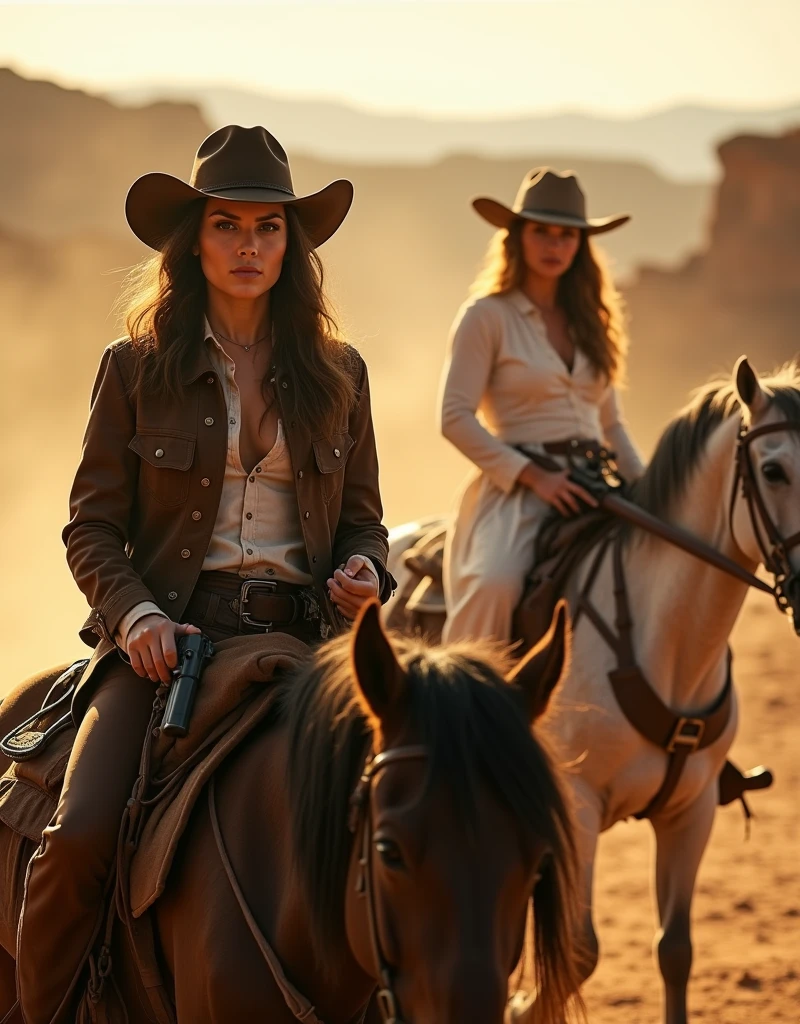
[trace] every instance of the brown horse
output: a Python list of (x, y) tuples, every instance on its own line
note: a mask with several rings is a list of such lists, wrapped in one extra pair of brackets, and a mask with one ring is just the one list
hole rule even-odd
[[(549, 754), (530, 726), (543, 712), (564, 665), (567, 625), (563, 607), (543, 643), (512, 671), (497, 650), (469, 645), (434, 649), (410, 639), (388, 640), (374, 604), (367, 607), (350, 635), (322, 646), (299, 672), (281, 683), (276, 714), (229, 759), (195, 808), (164, 894), (154, 908), (159, 957), (179, 1022), (294, 1022), (308, 1004), (290, 1008), (284, 989), (302, 993), (314, 1009), (302, 1019), (337, 1024), (360, 1020), (377, 987), (384, 1019), (419, 1024), (502, 1024), (510, 979), (522, 956), (529, 903), (533, 901), (533, 965), (545, 1024), (560, 1022), (575, 989), (576, 875), (571, 816)], [(118, 927), (112, 977), (130, 1022), (155, 1020), (131, 962), (127, 933)], [(1, 1015), (14, 1000), (10, 970), (0, 970)], [(276, 974), (264, 960), (273, 951), (280, 965)]]

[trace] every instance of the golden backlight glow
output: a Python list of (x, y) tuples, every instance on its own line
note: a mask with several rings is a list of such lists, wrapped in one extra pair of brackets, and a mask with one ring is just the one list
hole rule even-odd
[(574, 109), (626, 115), (681, 102), (754, 107), (793, 101), (797, 95), (795, 45), (800, 33), (800, 5), (789, 0), (701, 0), (541, 0), (524, 3), (433, 3), (429, 2), (293, 3), (169, 4), (12, 5), (0, 7), (0, 65), (12, 65), (25, 75), (40, 75), (69, 86), (110, 87), (199, 82), (300, 97), (335, 99), (383, 111), (413, 111), (466, 118)]

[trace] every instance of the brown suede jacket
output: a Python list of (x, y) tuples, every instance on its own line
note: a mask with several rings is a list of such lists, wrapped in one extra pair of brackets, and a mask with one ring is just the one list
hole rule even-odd
[[(93, 663), (113, 645), (112, 638), (123, 615), (141, 601), (152, 600), (175, 621), (180, 621), (200, 572), (214, 526), (222, 489), (228, 431), (224, 394), (205, 346), (199, 345), (182, 373), (182, 392), (177, 401), (156, 400), (143, 394), (131, 398), (131, 383), (138, 355), (129, 340), (115, 342), (105, 350), (92, 392), (91, 409), (79, 465), (70, 497), (71, 518), (63, 533), (69, 567), (93, 611), (81, 630), (81, 638), (97, 649)], [(314, 436), (294, 417), (290, 380), (277, 374), (277, 393), (297, 486), (297, 499), (310, 568), (326, 616), (335, 629), (344, 628), (345, 622), (328, 598), (326, 581), (353, 553), (370, 557), (380, 577), (380, 599), (386, 602), (395, 583), (385, 567), (388, 551), (387, 532), (383, 524), (376, 452), (366, 365), (351, 349), (357, 399), (348, 420), (326, 435)]]

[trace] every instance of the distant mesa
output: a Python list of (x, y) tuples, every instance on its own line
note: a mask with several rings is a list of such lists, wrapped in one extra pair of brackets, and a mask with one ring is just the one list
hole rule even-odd
[(357, 163), (386, 164), (432, 163), (450, 154), (471, 154), (504, 160), (536, 152), (569, 153), (575, 158), (643, 163), (672, 180), (711, 182), (719, 177), (714, 147), (721, 141), (738, 133), (776, 134), (800, 123), (800, 104), (763, 111), (686, 106), (668, 108), (638, 117), (605, 117), (576, 112), (541, 116), (458, 119), (378, 114), (335, 101), (290, 99), (246, 90), (199, 85), (175, 87), (166, 84), (112, 92), (112, 97), (120, 102), (139, 103), (158, 97), (198, 103), (206, 120), (215, 127), (229, 123), (268, 124), (290, 150), (326, 159)]
[[(633, 350), (631, 364), (631, 388), (628, 404), (632, 418), (667, 415), (692, 383), (731, 365), (739, 354), (749, 354), (762, 372), (797, 356), (800, 351), (800, 129), (775, 137), (741, 136), (728, 140), (718, 148), (724, 177), (716, 193), (707, 245), (673, 271), (645, 266), (626, 293), (632, 317)], [(652, 379), (660, 381), (656, 393), (652, 387)]]

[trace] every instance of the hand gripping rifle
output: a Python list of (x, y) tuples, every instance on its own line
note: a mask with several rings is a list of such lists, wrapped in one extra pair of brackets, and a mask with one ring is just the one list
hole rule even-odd
[(187, 735), (197, 687), (204, 669), (214, 652), (213, 644), (203, 633), (182, 636), (178, 642), (179, 665), (174, 671), (174, 677), (169, 690), (161, 726), (162, 732), (168, 736), (183, 737)]

